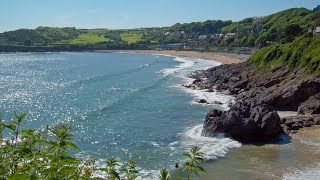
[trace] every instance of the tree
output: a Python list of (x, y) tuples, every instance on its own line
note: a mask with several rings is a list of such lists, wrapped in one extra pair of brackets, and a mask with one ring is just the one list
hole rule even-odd
[(31, 46), (32, 45), (32, 41), (30, 40), (25, 40), (23, 43), (23, 45), (27, 46)]
[(203, 156), (204, 154), (204, 153), (200, 151), (200, 147), (196, 146), (195, 146), (191, 148), (190, 153), (191, 154), (186, 153), (181, 155), (188, 157), (188, 161), (184, 163), (184, 170), (188, 171), (188, 179), (192, 179), (190, 178), (194, 175), (198, 176), (200, 175), (199, 172), (206, 172), (200, 165), (204, 160)]
[(316, 26), (320, 26), (320, 16), (318, 16), (315, 20), (314, 25)]
[(302, 29), (299, 25), (295, 24), (291, 24), (287, 26), (286, 26), (284, 30), (284, 33), (285, 43), (292, 42), (294, 39), (296, 37), (300, 35), (301, 35), (303, 30)]

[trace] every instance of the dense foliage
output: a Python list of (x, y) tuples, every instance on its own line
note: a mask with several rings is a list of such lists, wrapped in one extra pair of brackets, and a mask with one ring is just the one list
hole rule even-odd
[[(0, 114), (0, 179), (49, 179), (53, 180), (74, 179), (98, 179), (121, 180), (119, 179), (133, 180), (137, 178), (138, 173), (136, 164), (133, 160), (129, 160), (122, 165), (115, 157), (109, 157), (105, 162), (105, 167), (97, 167), (95, 157), (86, 160), (82, 160), (69, 154), (70, 149), (80, 150), (73, 141), (73, 134), (70, 133), (71, 127), (66, 124), (63, 124), (52, 127), (46, 126), (43, 130), (25, 129), (21, 129), (21, 125), (28, 113), (25, 113), (20, 115), (16, 114), (14, 121), (4, 121)], [(205, 172), (199, 163), (203, 162), (203, 154), (198, 147), (192, 147), (190, 153), (182, 154), (189, 159), (183, 165), (188, 180), (201, 172)], [(165, 169), (160, 169), (159, 179), (163, 180), (167, 180), (171, 179), (169, 171)], [(105, 178), (98, 178), (93, 175), (98, 172), (103, 172), (106, 174)]]
[(290, 69), (305, 68), (308, 74), (314, 74), (320, 77), (320, 36), (314, 38), (310, 33), (305, 35), (301, 36), (296, 39), (291, 43), (283, 44), (277, 43), (259, 50), (251, 56), (250, 63), (256, 67), (261, 68), (267, 68), (286, 67)]

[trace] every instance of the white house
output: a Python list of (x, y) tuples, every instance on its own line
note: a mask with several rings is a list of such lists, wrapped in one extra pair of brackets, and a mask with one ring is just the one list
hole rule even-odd
[(222, 34), (215, 34), (210, 37), (217, 39), (221, 39), (225, 36)]
[(236, 36), (236, 33), (227, 33), (225, 37), (227, 38), (231, 37)]
[(318, 28), (317, 26), (313, 32), (313, 35), (316, 36), (320, 36), (320, 26)]

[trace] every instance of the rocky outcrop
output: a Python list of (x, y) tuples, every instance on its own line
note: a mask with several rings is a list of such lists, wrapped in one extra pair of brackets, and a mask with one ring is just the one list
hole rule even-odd
[[(236, 139), (250, 139), (255, 137), (265, 139), (263, 138), (274, 137), (279, 131), (279, 120), (278, 115), (272, 110), (293, 111), (298, 111), (299, 116), (295, 118), (291, 117), (291, 120), (296, 122), (292, 124), (290, 120), (282, 120), (282, 128), (286, 130), (291, 130), (311, 125), (316, 124), (317, 120), (313, 120), (311, 124), (310, 118), (314, 118), (313, 114), (320, 114), (320, 78), (314, 77), (305, 73), (303, 69), (288, 70), (280, 67), (266, 70), (253, 68), (248, 62), (243, 63), (217, 66), (203, 71), (197, 71), (189, 76), (195, 80), (190, 86), (191, 88), (221, 91), (236, 97), (236, 101), (241, 102), (234, 104), (228, 112), (212, 111), (207, 115), (204, 127), (203, 134), (209, 136), (218, 133), (224, 133), (228, 134)], [(270, 133), (265, 129), (267, 124), (264, 123), (262, 129), (262, 118), (268, 122), (272, 122), (269, 129), (274, 129), (276, 133)], [(252, 105), (252, 102), (256, 102), (255, 106)]]
[[(290, 73), (288, 70), (279, 68), (268, 70), (254, 69), (247, 63), (239, 63), (241, 64), (223, 65), (194, 73), (189, 77), (196, 78), (192, 85), (200, 89), (215, 89), (220, 91), (224, 91), (228, 94), (237, 96), (237, 99), (242, 100), (254, 100), (268, 104), (278, 110), (284, 110), (297, 111), (298, 109), (309, 97), (314, 96), (320, 92), (320, 79), (310, 76), (305, 78), (303, 70), (297, 70)], [(301, 109), (301, 113), (314, 113), (313, 111), (305, 110)], [(309, 108), (307, 107), (303, 109)]]
[(230, 110), (223, 112), (218, 110), (214, 110), (208, 113), (205, 120), (204, 124), (204, 128), (202, 134), (205, 136), (211, 136), (216, 134), (223, 133), (230, 136), (235, 139), (243, 142), (261, 140), (269, 140), (277, 137), (282, 131), (280, 118), (276, 111), (270, 106), (253, 101), (240, 101), (235, 104)]
[(291, 132), (295, 132), (300, 129), (304, 127), (310, 127), (314, 125), (320, 125), (320, 116), (319, 114), (317, 115), (312, 115), (300, 116), (296, 116), (286, 117), (281, 119), (282, 123), (283, 130), (289, 133)]

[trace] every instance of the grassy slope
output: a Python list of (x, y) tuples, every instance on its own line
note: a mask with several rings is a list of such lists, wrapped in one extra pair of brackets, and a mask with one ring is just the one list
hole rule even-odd
[(310, 35), (305, 35), (298, 38), (294, 41), (288, 44), (274, 44), (268, 47), (263, 48), (257, 51), (251, 58), (249, 62), (256, 67), (261, 68), (272, 68), (282, 66), (292, 69), (299, 68), (305, 68), (309, 74), (314, 74), (320, 77), (320, 36), (316, 37), (310, 37)]
[(101, 42), (106, 42), (111, 40), (107, 38), (106, 39), (103, 35), (99, 35), (90, 33), (84, 33), (79, 35), (73, 39), (67, 40), (63, 40), (52, 43), (56, 45), (73, 44), (80, 45), (91, 44), (95, 44)]
[(130, 33), (122, 33), (124, 34), (120, 34), (121, 39), (128, 42), (130, 44), (135, 43), (142, 40), (143, 39), (143, 35), (142, 34)]

